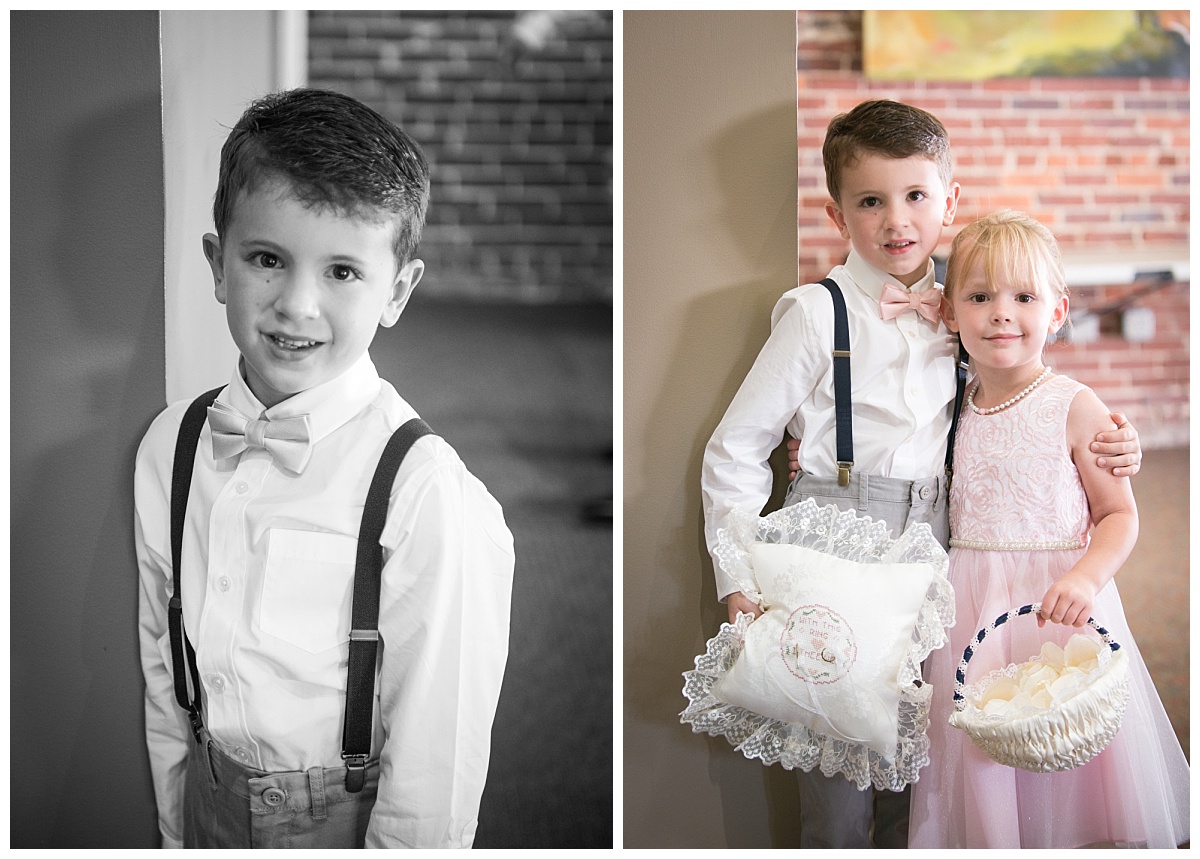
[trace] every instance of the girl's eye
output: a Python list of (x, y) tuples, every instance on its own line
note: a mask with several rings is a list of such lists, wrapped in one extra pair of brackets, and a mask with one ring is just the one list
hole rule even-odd
[(986, 295), (981, 293), (977, 293), (968, 297), (968, 302), (975, 303), (984, 303), (987, 299)]
[(1034, 295), (1025, 293), (1027, 294), (1022, 294), (1017, 297), (1018, 302), (1023, 303), (1029, 303), (1035, 301), (1036, 299)]

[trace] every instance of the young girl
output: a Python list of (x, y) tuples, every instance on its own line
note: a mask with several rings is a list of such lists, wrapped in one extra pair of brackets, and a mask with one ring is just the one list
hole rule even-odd
[[(924, 677), (935, 686), (930, 722), (931, 762), (913, 786), (909, 847), (1077, 847), (1093, 845), (1173, 847), (1189, 839), (1189, 768), (1127, 625), (1114, 577), (1137, 539), (1137, 513), (1129, 482), (1097, 467), (1085, 448), (1099, 430), (1112, 427), (1108, 411), (1092, 391), (1043, 364), (1044, 341), (1064, 323), (1069, 303), (1057, 245), (1049, 230), (1022, 213), (1000, 212), (970, 224), (953, 241), (942, 310), (948, 327), (959, 334), (976, 370), (959, 423), (950, 501), (950, 579), (956, 592), (956, 623), (947, 646), (930, 655)], [(975, 633), (1008, 610), (1035, 602), (1043, 604), (1036, 622), (1028, 617), (1013, 619), (988, 635), (969, 663), (967, 683), (998, 668), (1036, 656), (1047, 639), (1064, 646), (1072, 634), (1087, 633), (1086, 618), (1094, 615), (1129, 656), (1132, 695), (1119, 732), (1105, 751), (1075, 770), (1045, 774), (1011, 768), (992, 761), (962, 731), (949, 725), (956, 666)]]

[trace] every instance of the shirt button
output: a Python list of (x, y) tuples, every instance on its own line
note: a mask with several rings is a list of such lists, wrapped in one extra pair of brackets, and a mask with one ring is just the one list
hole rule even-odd
[(272, 806), (278, 806), (285, 800), (285, 794), (281, 789), (275, 788), (269, 788), (263, 792), (263, 799), (266, 804)]
[(209, 679), (211, 689), (215, 692), (222, 692), (225, 686), (225, 682), (222, 676), (218, 675), (212, 675)]
[(250, 753), (244, 748), (240, 747), (235, 750), (235, 756), (243, 761), (250, 761)]
[(236, 493), (240, 495), (244, 494), (248, 491), (249, 487), (248, 483), (244, 482), (240, 482), (236, 484), (235, 489)]
[(219, 590), (223, 592), (229, 591), (232, 586), (232, 580), (228, 577), (223, 576), (218, 579), (217, 585)]

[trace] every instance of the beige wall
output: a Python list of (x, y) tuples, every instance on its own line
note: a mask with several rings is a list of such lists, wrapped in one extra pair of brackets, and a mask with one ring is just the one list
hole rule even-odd
[(698, 473), (703, 447), (768, 333), (770, 310), (778, 296), (796, 283), (795, 18), (792, 11), (766, 12), (626, 12), (624, 16), (624, 448), (624, 680), (623, 845), (629, 847), (764, 847), (795, 843), (796, 791), (793, 774), (744, 759), (725, 742), (694, 734), (677, 719), (684, 705), (681, 676), (718, 627), (726, 609), (717, 603), (711, 565), (703, 544)]

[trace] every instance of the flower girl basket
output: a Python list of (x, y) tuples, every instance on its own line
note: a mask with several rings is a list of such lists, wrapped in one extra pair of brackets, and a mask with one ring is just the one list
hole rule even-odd
[(741, 613), (734, 624), (725, 623), (685, 675), (684, 694), (690, 703), (680, 717), (695, 732), (724, 737), (748, 758), (832, 776), (840, 772), (859, 788), (903, 789), (928, 762), (927, 727), (932, 686), (921, 683), (921, 661), (944, 643), (954, 616), (953, 591), (946, 577), (947, 555), (926, 524), (916, 524), (894, 540), (884, 523), (808, 499), (763, 517), (740, 513), (718, 535), (717, 555), (742, 592), (759, 602), (765, 612), (755, 620)]
[[(1082, 765), (1106, 748), (1119, 728), (1130, 695), (1128, 659), (1124, 651), (1092, 617), (1087, 620), (1103, 639), (1095, 666), (1060, 693), (1042, 701), (1047, 707), (1006, 708), (988, 713), (983, 709), (990, 696), (1005, 694), (1016, 685), (1012, 680), (1026, 665), (1036, 670), (1044, 659), (1039, 656), (1022, 666), (1015, 665), (993, 672), (971, 687), (965, 686), (965, 673), (970, 659), (987, 634), (1010, 619), (1038, 612), (1041, 604), (1032, 604), (1011, 610), (980, 631), (964, 652), (956, 673), (954, 709), (949, 723), (963, 730), (980, 749), (1000, 764), (1037, 772), (1063, 771)], [(999, 693), (997, 684), (1006, 684), (1007, 688)]]

